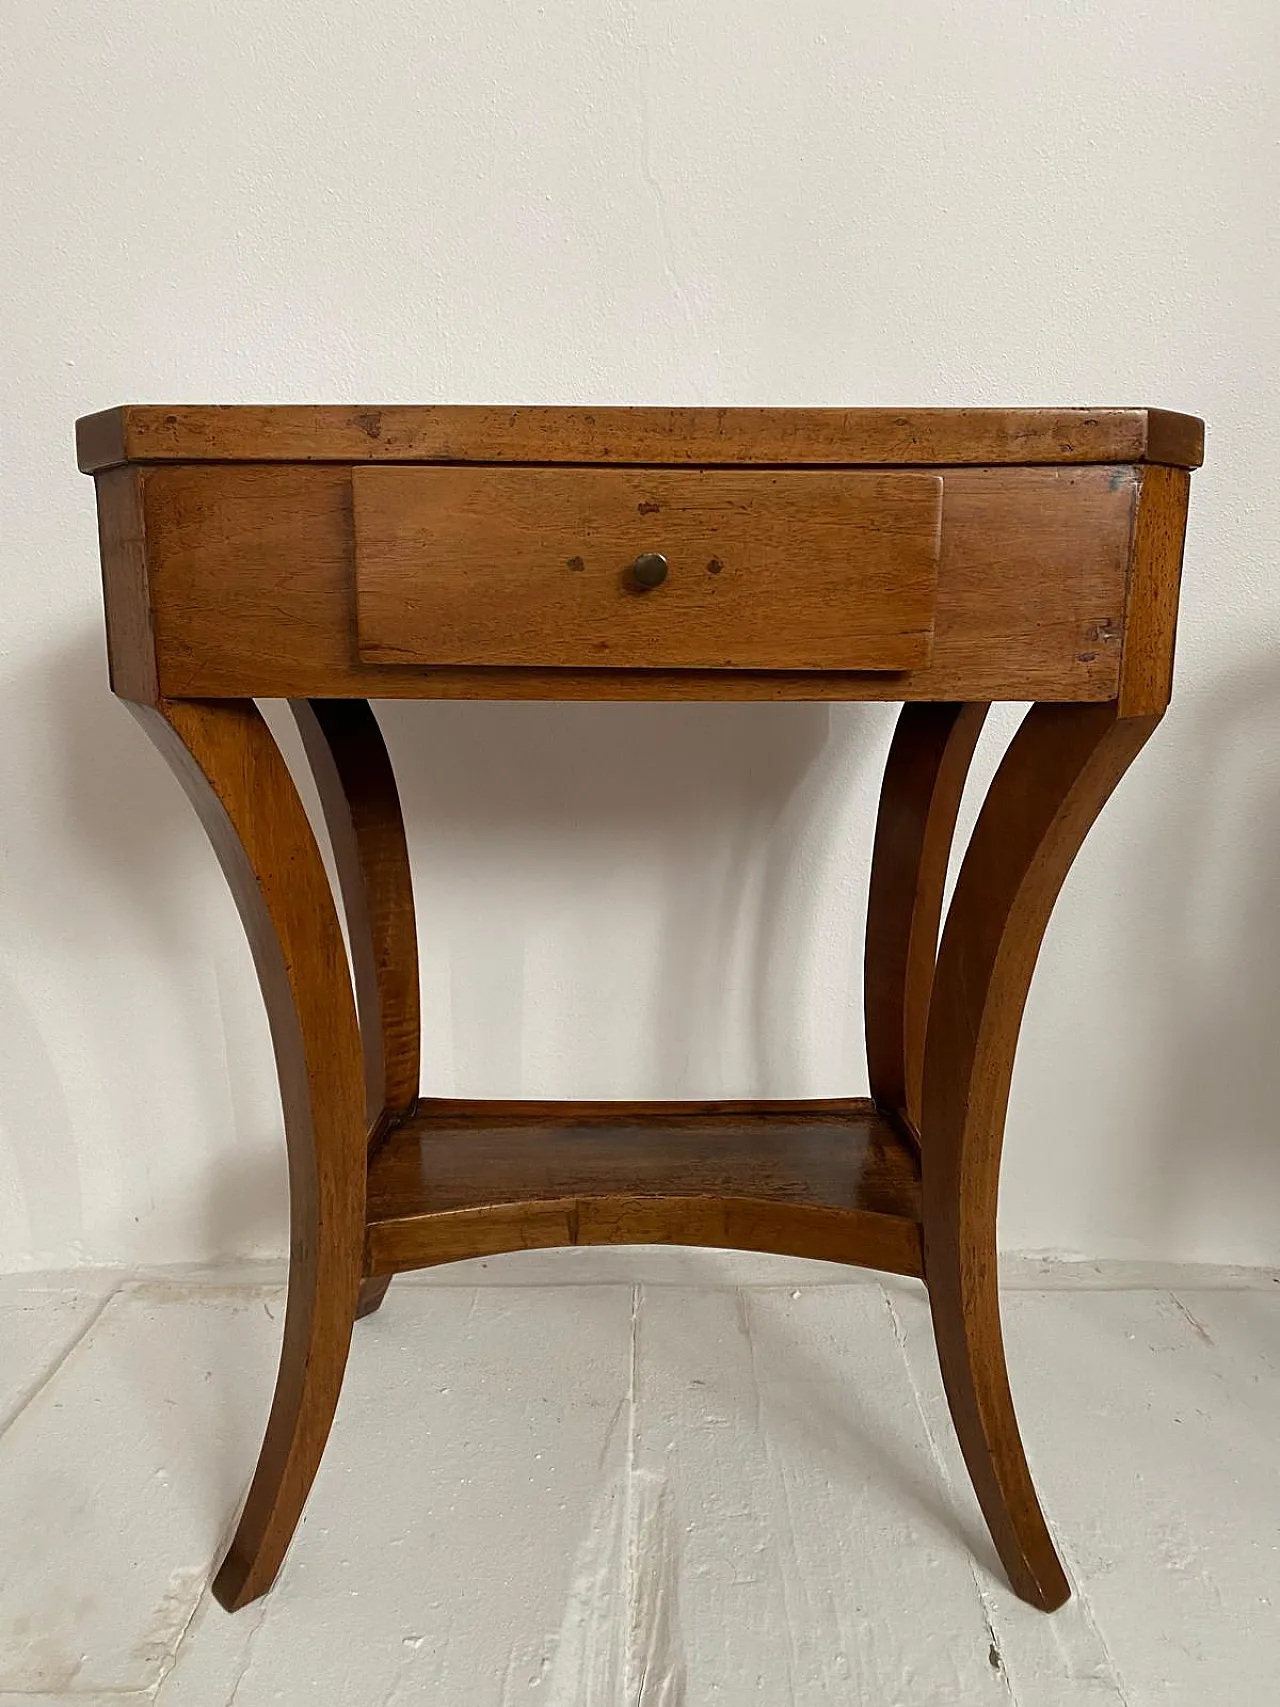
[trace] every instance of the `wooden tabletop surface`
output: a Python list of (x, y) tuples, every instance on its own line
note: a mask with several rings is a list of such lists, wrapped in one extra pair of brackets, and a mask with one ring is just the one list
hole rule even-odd
[(1192, 416), (1145, 408), (995, 409), (563, 407), (559, 406), (129, 405), (86, 417), (76, 424), (79, 467), (89, 473), (130, 462), (484, 462), (491, 461), (902, 466), (1151, 463), (1197, 468), (1203, 459), (1203, 423)]

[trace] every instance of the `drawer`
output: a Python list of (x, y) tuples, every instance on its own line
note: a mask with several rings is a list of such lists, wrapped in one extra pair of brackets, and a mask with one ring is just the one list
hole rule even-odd
[(815, 470), (371, 466), (352, 469), (357, 642), (360, 660), (381, 665), (906, 672), (928, 665), (932, 647), (941, 527), (942, 479), (934, 473)]

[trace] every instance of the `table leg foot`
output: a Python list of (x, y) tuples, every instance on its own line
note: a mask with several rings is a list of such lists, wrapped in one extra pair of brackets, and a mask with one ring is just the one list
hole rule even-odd
[(360, 1320), (376, 1312), (382, 1304), (391, 1281), (391, 1275), (365, 1277), (361, 1280), (355, 1319)]
[(928, 1273), (929, 1295), (941, 1371), (953, 1421), (970, 1476), (998, 1554), (1017, 1596), (1042, 1611), (1053, 1611), (1068, 1599), (1071, 1591), (1044, 1518), (1026, 1460), (1009, 1386), (1001, 1329), (994, 1247), (983, 1264), (934, 1262)]
[(321, 1296), (318, 1289), (295, 1287), (291, 1278), (278, 1385), (259, 1460), (238, 1528), (213, 1582), (213, 1595), (227, 1611), (237, 1611), (271, 1589), (299, 1523), (330, 1432), (340, 1393), (356, 1308), (355, 1292), (347, 1288)]

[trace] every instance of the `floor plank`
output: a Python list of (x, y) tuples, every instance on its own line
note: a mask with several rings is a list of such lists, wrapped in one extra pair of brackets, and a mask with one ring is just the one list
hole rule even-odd
[(1280, 1398), (1280, 1287), (1099, 1290), (1010, 1291), (1004, 1301), (1011, 1371), (1034, 1469), (1078, 1594), (1051, 1619), (1030, 1611), (1009, 1592), (984, 1533), (949, 1426), (922, 1288), (906, 1281), (819, 1284), (823, 1264), (788, 1271), (700, 1252), (636, 1253), (654, 1284), (625, 1285), (628, 1266), (541, 1269), (540, 1285), (467, 1278), (474, 1264), (394, 1284), (381, 1311), (358, 1328), (343, 1404), (308, 1513), (273, 1594), (234, 1618), (212, 1604), (205, 1584), (250, 1472), (273, 1381), (282, 1299), (279, 1287), (199, 1281), (100, 1279), (0, 1282), (0, 1395), (13, 1415), (0, 1440), (0, 1707), (117, 1707), (129, 1694), (162, 1707), (268, 1707), (339, 1699), (345, 1707), (714, 1707), (961, 1702), (967, 1707), (1271, 1707), (1280, 1670), (1280, 1479), (1274, 1469)]
[[(986, 1582), (1016, 1700), (1068, 1702), (1121, 1699), (1129, 1707), (1199, 1707), (1218, 1699), (1239, 1707), (1272, 1707), (1280, 1674), (1280, 1480), (1276, 1474), (1276, 1421), (1280, 1414), (1280, 1298), (1264, 1292), (1128, 1292), (1010, 1293), (1003, 1305), (1014, 1391), (1034, 1473), (1078, 1591), (1076, 1599), (1051, 1621), (1025, 1619), (996, 1576)], [(933, 1349), (922, 1299), (903, 1293), (901, 1303), (912, 1366), (934, 1424), (935, 1440), (955, 1482), (957, 1505), (972, 1518), (973, 1504), (932, 1380)], [(1044, 1693), (1057, 1667), (1058, 1694)]]
[(653, 1482), (652, 1504), (666, 1513), (649, 1569), (674, 1549), (681, 1637), (672, 1655), (653, 1654), (652, 1663), (687, 1664), (689, 1703), (762, 1701), (800, 1707), (844, 1700), (902, 1704), (1006, 1703), (1005, 1685), (990, 1663), (990, 1647), (966, 1552), (940, 1504), (935, 1469), (883, 1295), (878, 1287), (740, 1292), (658, 1290), (645, 1294), (640, 1314), (637, 1465)]
[(391, 1292), (379, 1313), (359, 1326), (336, 1427), (299, 1535), (258, 1625), (249, 1625), (238, 1650), (232, 1620), (212, 1608), (191, 1633), (180, 1664), (159, 1693), (160, 1707), (225, 1701), (229, 1680), (237, 1707), (293, 1702), (430, 1703), (443, 1707), (546, 1706), (563, 1638), (585, 1593), (602, 1509), (616, 1486), (625, 1422), (630, 1366), (631, 1296), (627, 1290), (447, 1291), (407, 1288)]
[[(930, 1438), (941, 1497), (946, 1503), (953, 1533), (963, 1538), (991, 1642), (991, 1652), (1007, 1679), (1010, 1699), (1018, 1707), (1138, 1707), (1123, 1691), (1107, 1649), (1093, 1621), (1087, 1602), (1077, 1594), (1050, 1618), (1030, 1609), (1012, 1593), (990, 1541), (953, 1431), (941, 1380), (924, 1288), (887, 1281), (886, 1295), (903, 1347), (916, 1402)], [(1039, 1441), (1031, 1416), (1019, 1408), (1033, 1469), (1037, 1470)], [(1015, 1397), (1022, 1394), (1025, 1372), (1019, 1364), (1013, 1371)], [(1070, 1407), (1059, 1412), (1058, 1427), (1071, 1429)], [(1052, 1529), (1053, 1507), (1047, 1496), (1044, 1501)], [(1042, 1497), (1053, 1492), (1041, 1482)], [(1065, 1562), (1071, 1575), (1069, 1550)], [(1056, 1533), (1061, 1551), (1064, 1538)]]
[(202, 1288), (196, 1295), (117, 1292), (76, 1348), (0, 1436), (0, 1525), (6, 1568), (0, 1584), (0, 1692), (140, 1691), (158, 1682), (202, 1593), (211, 1560), (243, 1491), (243, 1478), (265, 1419), (281, 1308), (258, 1294)]
[(115, 1287), (114, 1277), (95, 1283), (91, 1275), (77, 1286), (45, 1287), (25, 1277), (5, 1277), (0, 1283), (0, 1435), (59, 1366), (85, 1333)]

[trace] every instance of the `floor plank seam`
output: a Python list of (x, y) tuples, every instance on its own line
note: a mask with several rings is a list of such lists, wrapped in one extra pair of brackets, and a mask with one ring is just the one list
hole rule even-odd
[[(1115, 1693), (1116, 1707), (1130, 1707), (1130, 1697), (1110, 1647), (1105, 1639), (1089, 1598), (1077, 1574), (1048, 1507), (1041, 1496), (1046, 1523), (1068, 1575), (1080, 1618), (1088, 1628), (1105, 1665), (1108, 1680)], [(891, 1295), (887, 1289), (882, 1289), (916, 1406), (941, 1485), (947, 1491), (951, 1508), (956, 1509), (957, 1488), (938, 1443), (910, 1358), (905, 1330)], [(977, 1562), (970, 1556), (969, 1566), (976, 1593), (992, 1640), (992, 1650), (998, 1656), (1013, 1707), (1020, 1707), (1017, 1690), (1008, 1672), (995, 1628), (995, 1608)]]
[(636, 1654), (637, 1570), (635, 1523), (635, 1501), (639, 1451), (638, 1408), (638, 1348), (640, 1317), (643, 1300), (643, 1286), (635, 1283), (631, 1291), (627, 1404), (627, 1437), (626, 1441), (622, 1522), (623, 1549), (622, 1560), (625, 1619), (622, 1687), (624, 1692), (625, 1707), (636, 1707), (636, 1702), (625, 1697), (631, 1683)]
[(970, 1575), (982, 1608), (982, 1614), (989, 1641), (988, 1655), (991, 1667), (999, 1673), (1011, 1707), (1023, 1707), (1007, 1667), (993, 1617), (993, 1610), (989, 1603), (976, 1569), (970, 1560)]
[[(904, 1327), (889, 1290), (882, 1286), (881, 1291), (912, 1397), (940, 1486), (945, 1491), (950, 1509), (955, 1510), (956, 1488), (936, 1439), (911, 1361)], [(999, 1671), (1011, 1707), (1021, 1707), (1018, 1692), (1008, 1669), (995, 1626), (995, 1611), (978, 1566), (970, 1555), (968, 1569), (989, 1639), (989, 1657), (993, 1668)]]
[(642, 1465), (640, 1434), (640, 1334), (644, 1297), (643, 1284), (636, 1284), (632, 1293), (628, 1387), (628, 1431), (625, 1454), (622, 1564), (624, 1620), (621, 1692), (626, 1707), (684, 1707), (686, 1684), (676, 1603), (677, 1558), (669, 1523), (668, 1489), (665, 1474)]
[(788, 1707), (795, 1707), (797, 1686), (800, 1673), (800, 1658), (797, 1643), (797, 1617), (792, 1584), (799, 1579), (797, 1539), (793, 1507), (783, 1468), (779, 1463), (771, 1433), (762, 1427), (764, 1404), (759, 1374), (756, 1346), (744, 1288), (734, 1288), (737, 1320), (746, 1342), (755, 1406), (753, 1425), (756, 1436), (762, 1441), (765, 1457), (781, 1491), (787, 1522), (786, 1542), (789, 1556), (779, 1572), (787, 1641)]
[(1177, 1292), (1171, 1291), (1169, 1295), (1175, 1306), (1186, 1320), (1199, 1339), (1206, 1345), (1211, 1347), (1215, 1344), (1212, 1336), (1187, 1305)]
[(204, 1588), (194, 1601), (189, 1614), (177, 1636), (170, 1652), (161, 1663), (161, 1668), (155, 1683), (147, 1691), (155, 1701), (167, 1678), (176, 1670), (183, 1648), (196, 1622), (197, 1616), (206, 1602), (211, 1598), (210, 1584), (207, 1580)]
[[(233, 1707), (254, 1662), (258, 1643), (269, 1621), (269, 1616), (272, 1609), (271, 1597), (269, 1593), (258, 1604), (261, 1608), (254, 1626), (247, 1636), (244, 1649), (237, 1667), (231, 1690), (223, 1707)], [(246, 1608), (239, 1613), (228, 1615), (238, 1617), (245, 1616)], [(281, 1574), (288, 1562), (287, 1555)], [(159, 1703), (157, 1707), (163, 1707), (163, 1703)]]
[(0, 1440), (4, 1437), (21, 1416), (40, 1396), (62, 1371), (73, 1355), (87, 1340), (111, 1303), (120, 1296), (123, 1286), (120, 1282), (100, 1299), (60, 1352), (31, 1386), (12, 1403), (7, 1413), (0, 1418)]
[(1108, 1676), (1115, 1691), (1118, 1707), (1131, 1707), (1131, 1697), (1109, 1645), (1104, 1636), (1090, 1599), (1082, 1581), (1074, 1569), (1047, 1508), (1042, 1506), (1047, 1524), (1065, 1568), (1083, 1621), (1092, 1633), (1106, 1664)]

